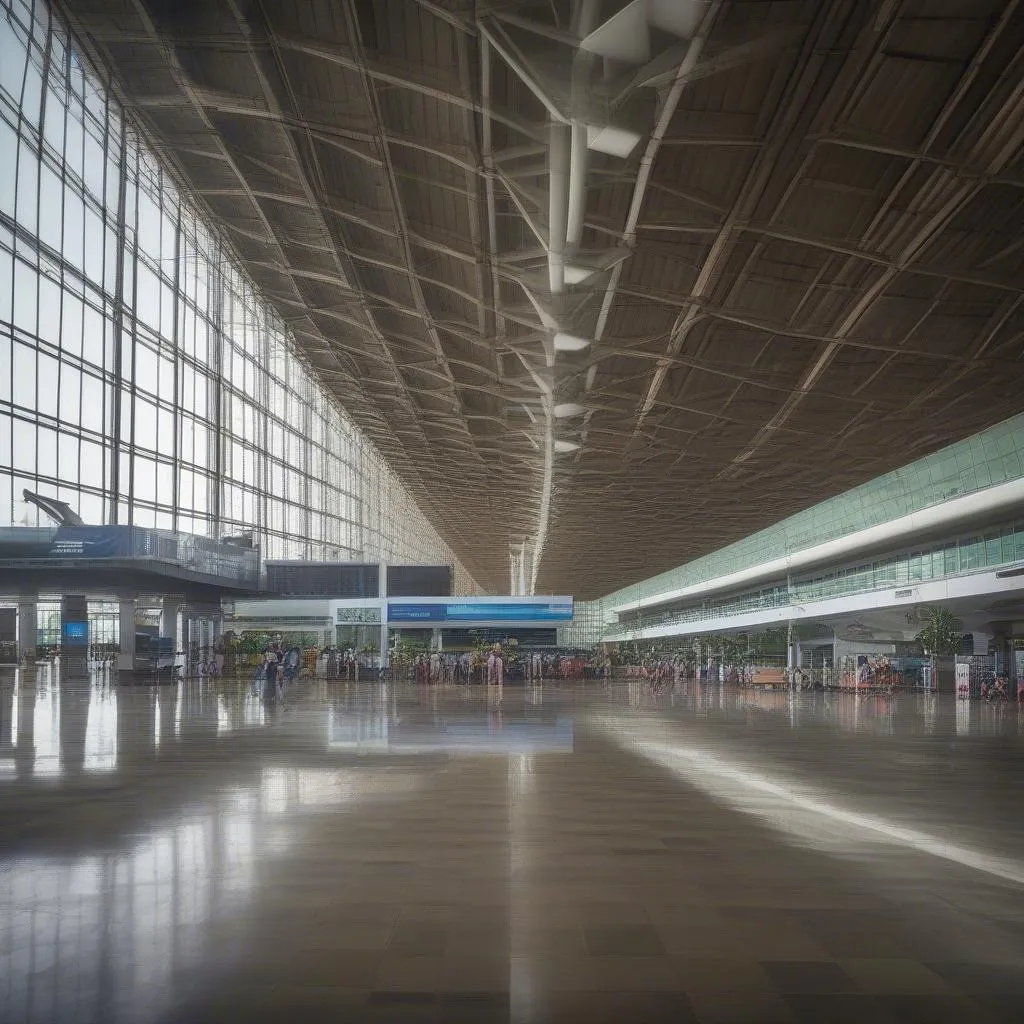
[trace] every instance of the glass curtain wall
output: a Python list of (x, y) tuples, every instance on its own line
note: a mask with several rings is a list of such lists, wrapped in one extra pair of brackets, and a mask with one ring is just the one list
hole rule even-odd
[(380, 457), (300, 358), (285, 327), (138, 138), (103, 83), (82, 65), (72, 41), (41, 0), (0, 0), (0, 524), (38, 525), (39, 513), (20, 499), (25, 487), (66, 500), (89, 523), (129, 523), (217, 537), (254, 530), (266, 557), (454, 564), (456, 589), (472, 592), (476, 586)]
[(810, 575), (796, 577), (788, 585), (783, 581), (753, 590), (720, 598), (715, 597), (680, 607), (656, 608), (649, 611), (625, 614), (605, 628), (603, 632), (614, 635), (623, 629), (636, 629), (671, 624), (698, 622), (852, 595), (935, 580), (1024, 563), (1024, 520), (1017, 520), (958, 537), (936, 542), (923, 548), (881, 555), (866, 563), (829, 569)]
[(1018, 479), (1024, 474), (1024, 413), (867, 483), (807, 509), (749, 537), (679, 567), (614, 592), (602, 599), (608, 608), (699, 583), (901, 517), (918, 510)]

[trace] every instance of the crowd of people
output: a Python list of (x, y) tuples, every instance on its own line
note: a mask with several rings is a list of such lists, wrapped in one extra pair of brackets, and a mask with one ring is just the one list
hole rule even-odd
[(671, 657), (666, 655), (661, 657), (654, 656), (644, 659), (638, 663), (624, 666), (623, 673), (626, 678), (662, 682), (672, 681), (677, 682), (692, 676), (693, 668), (681, 657)]
[(420, 653), (407, 662), (399, 659), (392, 662), (392, 677), (424, 685), (429, 683), (446, 685), (484, 683), (491, 685), (502, 685), (505, 677), (506, 659), (500, 648), (484, 652), (442, 652)]
[(264, 700), (281, 699), (287, 686), (299, 676), (303, 665), (302, 652), (297, 647), (286, 650), (278, 639), (268, 645), (253, 677), (253, 691), (262, 695)]
[(491, 649), (460, 652), (423, 652), (407, 660), (392, 659), (391, 674), (392, 679), (428, 684), (462, 685), (481, 684), (501, 685), (506, 681), (534, 683), (549, 680), (609, 678), (611, 674), (611, 661), (606, 656), (517, 650), (512, 655), (497, 645)]
[(316, 677), (334, 681), (342, 680), (351, 681), (359, 681), (361, 673), (365, 679), (370, 671), (360, 658), (358, 652), (353, 648), (340, 649), (336, 647), (328, 647), (320, 650), (315, 661), (314, 670)]
[[(511, 650), (495, 643), (494, 647), (467, 651), (424, 651), (411, 655), (405, 652), (393, 652), (387, 675), (393, 681), (448, 685), (502, 685), (506, 682), (538, 683), (547, 680), (608, 679), (613, 675), (612, 659), (605, 654), (576, 651), (528, 651), (514, 646)], [(291, 680), (303, 675), (329, 681), (357, 681), (375, 678), (381, 670), (355, 649), (331, 646), (318, 649), (284, 648), (284, 637), (278, 635), (261, 652), (253, 677), (254, 690), (268, 691), (279, 697)], [(212, 666), (209, 675), (216, 674)]]

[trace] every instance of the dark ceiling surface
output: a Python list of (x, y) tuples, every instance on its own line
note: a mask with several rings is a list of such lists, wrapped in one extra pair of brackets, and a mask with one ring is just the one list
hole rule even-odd
[[(59, 0), (92, 57), (110, 66), (147, 135), (219, 223), (320, 374), (391, 463), (428, 516), (485, 589), (507, 589), (510, 544), (533, 549), (534, 589), (591, 598), (682, 563), (1022, 410), (1024, 377), (1024, 11), (1015, 0), (298, 0)], [(590, 343), (565, 352), (566, 334)]]

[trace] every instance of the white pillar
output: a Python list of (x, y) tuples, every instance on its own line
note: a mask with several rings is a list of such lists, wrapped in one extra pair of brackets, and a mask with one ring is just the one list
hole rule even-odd
[(178, 624), (178, 618), (180, 607), (180, 602), (177, 598), (165, 596), (162, 601), (161, 622), (160, 630), (161, 636), (172, 639), (172, 646), (175, 653), (179, 650), (180, 638)]
[(790, 686), (793, 687), (794, 677), (793, 671), (795, 666), (794, 659), (794, 652), (793, 629), (792, 622), (789, 622), (787, 626), (786, 657), (787, 655), (787, 675)]
[(18, 615), (17, 630), (18, 652), (18, 658), (30, 663), (36, 661), (37, 651), (36, 645), (38, 625), (36, 595), (20, 595), (18, 605)]
[(135, 601), (133, 597), (129, 599), (122, 599), (119, 603), (119, 645), (120, 649), (117, 661), (118, 670), (130, 671), (134, 669), (135, 645)]

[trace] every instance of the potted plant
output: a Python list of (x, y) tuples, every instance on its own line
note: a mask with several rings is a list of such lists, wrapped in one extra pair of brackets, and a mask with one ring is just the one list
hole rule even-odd
[(916, 640), (921, 644), (925, 654), (934, 657), (951, 656), (960, 652), (963, 638), (963, 623), (947, 609), (941, 606), (928, 608), (924, 626), (916, 636)]
[(962, 622), (947, 609), (941, 606), (927, 608), (924, 618), (924, 625), (916, 637), (926, 655), (932, 658), (935, 683), (939, 689), (953, 688), (955, 681), (955, 671), (953, 658), (962, 648)]

